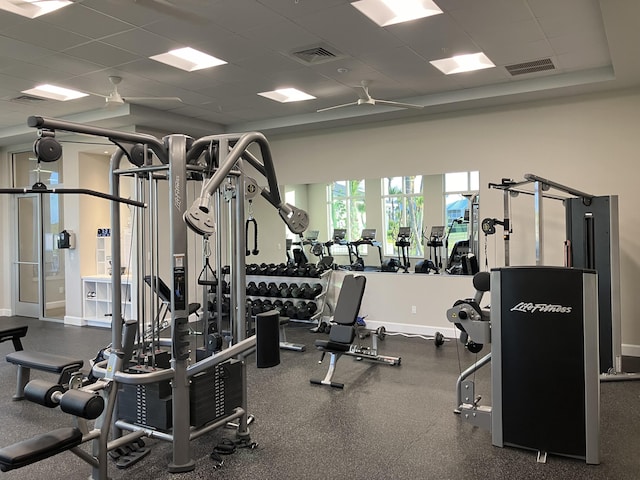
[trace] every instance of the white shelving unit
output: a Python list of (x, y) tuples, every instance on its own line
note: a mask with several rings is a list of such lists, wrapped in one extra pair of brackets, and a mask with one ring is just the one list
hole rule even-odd
[[(89, 326), (95, 326), (110, 327), (112, 316), (112, 290), (111, 277), (107, 275), (97, 275), (93, 276), (87, 276), (82, 278), (83, 290), (82, 288), (83, 300), (83, 317)], [(124, 275), (121, 279), (121, 289), (122, 311), (125, 319), (130, 319), (135, 318), (136, 312), (136, 308), (135, 289), (130, 278)]]
[(111, 237), (106, 236), (102, 237), (98, 236), (100, 237), (96, 237), (96, 272), (98, 276), (103, 275), (109, 275), (109, 270), (111, 267)]

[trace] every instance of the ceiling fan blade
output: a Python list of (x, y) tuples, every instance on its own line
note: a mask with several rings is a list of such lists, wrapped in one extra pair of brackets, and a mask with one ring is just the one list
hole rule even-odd
[(182, 99), (178, 97), (123, 97), (124, 102), (137, 103), (145, 103), (162, 102), (166, 102), (183, 103)]
[(379, 105), (383, 105), (395, 107), (405, 108), (416, 109), (421, 109), (425, 107), (421, 105), (420, 105), (397, 102), (392, 101), (382, 100), (375, 99), (375, 104)]
[(329, 107), (321, 109), (318, 109), (317, 112), (322, 112), (345, 107), (353, 106), (357, 105), (357, 102), (350, 102), (352, 103), (343, 104)]

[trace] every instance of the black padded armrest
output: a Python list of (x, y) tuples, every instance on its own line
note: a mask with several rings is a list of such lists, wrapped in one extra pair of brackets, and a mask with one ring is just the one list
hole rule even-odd
[(0, 449), (0, 470), (4, 472), (25, 466), (52, 456), (79, 445), (82, 440), (82, 433), (78, 428), (72, 427), (58, 429), (51, 432), (45, 433), (9, 446)]

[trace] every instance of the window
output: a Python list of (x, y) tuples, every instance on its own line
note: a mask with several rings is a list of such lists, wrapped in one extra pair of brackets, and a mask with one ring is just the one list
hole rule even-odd
[(445, 221), (448, 227), (448, 248), (447, 255), (449, 255), (456, 242), (461, 241), (469, 241), (469, 231), (468, 226), (472, 214), (469, 202), (472, 195), (478, 193), (479, 189), (479, 171), (472, 171), (470, 172), (463, 172), (449, 173), (445, 174), (445, 186), (444, 190), (445, 200)]
[(409, 227), (411, 233), (410, 240), (409, 255), (413, 257), (423, 257), (423, 250), (422, 239), (424, 208), (423, 185), (423, 179), (422, 175), (382, 178), (382, 199), (383, 203), (385, 236), (384, 237), (384, 255), (393, 255), (397, 253), (395, 244), (400, 227)]
[[(365, 192), (365, 180), (351, 180), (349, 181), (337, 181), (332, 183), (327, 186), (327, 204), (329, 231), (331, 236), (335, 228), (343, 228), (347, 230), (347, 240), (355, 241), (360, 238), (362, 230), (366, 225)], [(332, 252), (342, 254), (347, 254), (346, 248), (336, 246)]]

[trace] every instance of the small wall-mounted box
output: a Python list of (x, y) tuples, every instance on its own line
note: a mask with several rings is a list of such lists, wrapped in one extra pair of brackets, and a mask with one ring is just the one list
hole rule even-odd
[(68, 230), (64, 230), (57, 235), (57, 249), (76, 249), (76, 235), (72, 232), (66, 231)]

